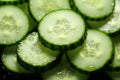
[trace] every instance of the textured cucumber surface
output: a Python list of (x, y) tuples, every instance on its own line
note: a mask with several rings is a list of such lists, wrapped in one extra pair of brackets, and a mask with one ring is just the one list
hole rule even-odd
[[(27, 24), (30, 26), (28, 30), (29, 30), (29, 34), (30, 33), (34, 31), (38, 32), (38, 25), (40, 21), (43, 17), (39, 16), (39, 13), (37, 13), (37, 11), (40, 12), (42, 16), (46, 15), (47, 10), (50, 11), (56, 9), (61, 9), (60, 7), (64, 8), (65, 9), (69, 9), (77, 7), (73, 5), (72, 0), (31, 0), (24, 0), (20, 0), (20, 3), (12, 2), (13, 1), (19, 1), (17, 0), (0, 0), (1, 3), (2, 1), (0, 8), (4, 5), (8, 4), (20, 7), (27, 16), (29, 18), (29, 22), (31, 22)], [(72, 70), (74, 69), (70, 69), (70, 71), (66, 72), (67, 71), (62, 69), (65, 69), (66, 62), (65, 60), (63, 65), (62, 63), (62, 67), (59, 66), (60, 64), (58, 66), (51, 70), (49, 70), (54, 72), (50, 72), (49, 76), (45, 77), (44, 79), (41, 79), (41, 75), (43, 75), (43, 73), (39, 74), (35, 73), (32, 75), (19, 75), (10, 73), (9, 71), (5, 69), (0, 56), (0, 80), (45, 80), (45, 78), (47, 78), (47, 80), (51, 79), (53, 80), (53, 78), (55, 79), (57, 79), (51, 76), (52, 75), (57, 72), (56, 69), (57, 68), (59, 67), (61, 69), (57, 70), (61, 72), (59, 73), (58, 71), (57, 78), (61, 78), (59, 80), (63, 79), (63, 78), (66, 80), (71, 80), (67, 78), (72, 77), (72, 75), (70, 74), (76, 75), (74, 74), (73, 73), (77, 71)], [(90, 77), (88, 77), (82, 76), (84, 79), (85, 80), (119, 80), (120, 74), (119, 72), (117, 76), (116, 73), (113, 73), (113, 74), (108, 76), (105, 71), (107, 70), (105, 69), (102, 70), (104, 71), (93, 72), (87, 75)], [(117, 14), (114, 15), (115, 18), (114, 19), (110, 19), (112, 20), (106, 24), (108, 24), (111, 26), (103, 27), (101, 28), (107, 32), (107, 34), (117, 32), (115, 31), (119, 31), (119, 26), (116, 27), (116, 25), (119, 25), (119, 17), (116, 17), (120, 15), (119, 7), (118, 5), (117, 10), (119, 12), (113, 12)], [(90, 5), (96, 6), (98, 9), (103, 10), (100, 8), (102, 7), (101, 2), (101, 1), (103, 2), (107, 0), (81, 0), (85, 2), (90, 2)], [(39, 10), (34, 9), (35, 14), (37, 14), (37, 16), (35, 20), (35, 16), (31, 11), (31, 10), (34, 6), (35, 7)], [(12, 31), (11, 31), (8, 33), (5, 32), (6, 35), (2, 38), (0, 38), (0, 39), (7, 38), (9, 37), (4, 37), (7, 36), (8, 36), (9, 33), (12, 33)], [(2, 54), (3, 47), (7, 47), (6, 46), (0, 45), (0, 51)], [(76, 79), (81, 76), (78, 76), (74, 76), (74, 77), (70, 79), (73, 79), (82, 80), (82, 78), (80, 79)], [(112, 79), (112, 75), (116, 77), (116, 75), (118, 79), (113, 79)], [(57, 5), (54, 3), (57, 1), (58, 4), (61, 3), (63, 4), (61, 5)], [(119, 4), (120, 0), (114, 0), (118, 3), (116, 4)], [(76, 10), (72, 10), (79, 14), (80, 13)], [(19, 19), (23, 18), (18, 15), (16, 16), (20, 18)], [(101, 23), (98, 23), (97, 26), (102, 25)], [(17, 14), (19, 12), (17, 11), (13, 13)], [(19, 35), (16, 33), (13, 34), (16, 34), (19, 39)], [(104, 4), (107, 6), (108, 1)], [(74, 39), (74, 36), (71, 35), (72, 39)], [(30, 5), (31, 5), (33, 4), (33, 6), (31, 9)], [(94, 13), (96, 12), (92, 11), (93, 14), (92, 15), (96, 14)], [(104, 23), (104, 19), (100, 21)], [(26, 25), (24, 25), (24, 28), (27, 28)], [(107, 47), (105, 47), (106, 51), (108, 50)], [(89, 11), (91, 12), (89, 9), (84, 11)], [(26, 29), (23, 29), (21, 33), (24, 33), (22, 32)], [(23, 48), (26, 49), (27, 49), (27, 46)], [(27, 51), (29, 52), (33, 52), (32, 49), (31, 51)], [(108, 28), (111, 28), (109, 32)], [(28, 32), (27, 32), (25, 36), (26, 37)], [(9, 8), (8, 12), (8, 14), (10, 10)], [(1, 30), (0, 33), (4, 31)], [(61, 37), (64, 37), (62, 34)], [(34, 3), (32, 3), (34, 1), (36, 2)], [(108, 5), (112, 5), (114, 4), (110, 4)], [(0, 15), (2, 15), (2, 11), (1, 13)], [(87, 25), (86, 23), (85, 21), (85, 25)], [(86, 41), (85, 39), (82, 41)], [(72, 66), (70, 65), (70, 67), (74, 67)], [(69, 69), (67, 66), (67, 70)], [(51, 18), (50, 23), (52, 20)], [(31, 1), (31, 3), (29, 3), (30, 1)], [(21, 3), (25, 2), (24, 3), (24, 4)], [(69, 19), (72, 20), (72, 19), (73, 18)], [(85, 20), (87, 19), (85, 18), (84, 18)], [(89, 28), (88, 25), (87, 28)], [(14, 35), (11, 36), (14, 37)], [(113, 36), (118, 36), (116, 35), (115, 35)], [(92, 68), (91, 68), (89, 69), (94, 69)], [(79, 73), (79, 72), (76, 73), (80, 74)], [(65, 78), (66, 76), (68, 77), (66, 78)], [(24, 22), (27, 20), (23, 21)], [(86, 36), (88, 35), (87, 33)], [(111, 1), (113, 0), (109, 0)], [(65, 2), (63, 1), (67, 1)], [(67, 2), (67, 4), (65, 3)], [(71, 17), (70, 15), (69, 17)], [(11, 39), (13, 39), (12, 37)], [(12, 43), (11, 45), (13, 45)], [(36, 47), (35, 49), (37, 49)], [(63, 51), (62, 53), (64, 53)], [(84, 56), (83, 54), (82, 56)], [(80, 70), (76, 70), (78, 71)], [(51, 78), (49, 78), (50, 76)], [(21, 2), (22, 1), (24, 2)], [(44, 3), (41, 3), (42, 2)], [(40, 4), (42, 5), (39, 5)], [(55, 7), (56, 6), (58, 7)], [(43, 10), (44, 9), (46, 10)], [(107, 18), (108, 20), (108, 17)], [(21, 24), (22, 26), (22, 23)], [(8, 27), (7, 28), (8, 30)], [(93, 30), (93, 27), (92, 28)], [(119, 39), (118, 40), (119, 42)], [(1, 54), (0, 55), (1, 57)], [(119, 60), (118, 61), (119, 63)], [(61, 70), (63, 71), (60, 71)]]

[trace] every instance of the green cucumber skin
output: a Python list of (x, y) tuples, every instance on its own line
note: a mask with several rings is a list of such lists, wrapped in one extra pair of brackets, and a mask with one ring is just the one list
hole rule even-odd
[[(35, 18), (32, 14), (30, 9), (30, 5), (28, 5), (28, 10), (29, 10), (29, 13), (31, 17), (33, 18), (33, 20), (37, 22), (37, 25), (42, 20), (42, 17), (40, 21), (37, 21)], [(70, 5), (69, 5), (72, 10), (72, 7), (71, 7), (71, 0), (68, 0), (70, 4)], [(46, 14), (51, 13), (49, 12), (45, 14), (43, 17), (46, 16)], [(28, 4), (30, 4), (30, 1), (28, 0)], [(36, 31), (36, 29), (34, 29)], [(52, 11), (51, 11), (52, 12)]]
[[(1, 45), (4, 49), (5, 46), (11, 46), (17, 44), (19, 44), (20, 41), (24, 39), (29, 32), (29, 27), (28, 28), (26, 32), (21, 38), (21, 40), (20, 38), (17, 42), (16, 40), (14, 43), (5, 44), (7, 43), (2, 44), (4, 43), (0, 43), (0, 47)], [(15, 5), (10, 4), (6, 5), (8, 4), (4, 5), (1, 5), (1, 7), (8, 6), (13, 6), (18, 8), (22, 11), (23, 11), (23, 12), (26, 16), (28, 20), (28, 18), (28, 16), (26, 14), (22, 9)], [(28, 27), (29, 25), (30, 27), (30, 22), (28, 21)]]
[[(96, 18), (92, 18), (81, 13), (76, 6), (74, 2), (74, 0), (71, 0), (71, 7), (74, 11), (79, 13), (81, 15), (86, 19), (93, 20), (94, 21), (98, 21), (106, 19), (106, 18), (112, 14), (113, 14), (113, 13), (115, 6), (115, 5), (114, 6), (111, 13), (105, 16), (106, 17)], [(115, 0), (114, 1), (114, 5), (115, 3)]]
[(23, 10), (25, 12), (29, 19), (29, 23), (30, 27), (29, 30), (30, 34), (32, 32), (37, 32), (37, 26), (39, 22), (38, 23), (32, 15), (30, 11), (29, 5), (30, 4), (26, 2), (28, 1), (26, 0), (27, 1), (23, 3), (21, 4), (16, 5)]
[(30, 2), (29, 0), (28, 5), (28, 10), (29, 14), (32, 18), (37, 24), (40, 22), (35, 19), (35, 18), (32, 14), (30, 8), (30, 4), (29, 6)]
[[(120, 30), (118, 30), (112, 33), (106, 33), (107, 35), (111, 37), (115, 37), (119, 35), (120, 34)], [(88, 24), (86, 25), (90, 28), (93, 28), (88, 25)], [(97, 30), (98, 30), (98, 29), (97, 28)], [(99, 31), (100, 31), (100, 30), (99, 29)], [(103, 31), (102, 30), (102, 32), (103, 32)], [(104, 31), (104, 33), (105, 33), (105, 32)]]
[[(111, 70), (110, 66), (109, 66), (112, 62), (114, 58), (115, 46), (113, 43), (113, 41), (111, 39), (113, 50), (111, 51), (111, 55), (110, 60), (109, 58), (107, 62), (106, 60), (106, 62), (102, 67), (97, 70), (93, 71), (88, 71), (80, 69), (76, 66), (72, 64), (72, 63), (69, 58), (67, 54), (67, 52), (65, 52), (65, 56), (66, 56), (68, 62), (70, 63), (72, 67), (82, 73), (89, 74), (90, 73), (102, 71), (109, 70)], [(101, 30), (100, 32), (102, 32)], [(104, 32), (104, 34), (105, 34), (105, 33)]]
[[(70, 80), (68, 79), (72, 80), (87, 80), (89, 76), (90, 75), (83, 74), (85, 73), (80, 73), (71, 67), (69, 63), (67, 61), (65, 54), (63, 54), (62, 58), (59, 64), (59, 65), (52, 69), (43, 73), (42, 75), (41, 73), (42, 80), (54, 80), (52, 79), (57, 80)], [(55, 77), (58, 76), (59, 77), (60, 76), (60, 78), (53, 78), (55, 75)], [(74, 79), (72, 78), (74, 77), (76, 76), (76, 78)], [(62, 74), (59, 75), (60, 72)], [(64, 70), (65, 72), (66, 73), (63, 72)]]
[[(43, 19), (41, 18), (41, 20), (39, 21), (37, 19), (35, 19), (34, 15), (33, 16), (31, 10), (30, 10), (30, 5), (28, 5), (28, 10), (29, 10), (29, 13), (35, 22), (36, 21), (38, 24)], [(46, 16), (46, 14), (50, 13), (50, 12), (53, 12), (51, 11), (45, 14), (43, 17)], [(68, 0), (69, 3), (71, 3), (71, 0)], [(28, 4), (30, 4), (30, 1), (28, 0)], [(73, 8), (71, 8), (71, 4), (69, 5), (71, 9)], [(59, 9), (58, 9), (59, 10)], [(53, 11), (54, 11), (54, 10)], [(36, 31), (36, 30), (35, 31)]]
[[(119, 35), (120, 34), (120, 30), (118, 30), (112, 33), (107, 33), (103, 32), (106, 34), (111, 37), (115, 37)], [(92, 27), (87, 26), (90, 28)], [(97, 28), (97, 30), (98, 30), (98, 29)], [(99, 31), (100, 31), (100, 30), (99, 29)]]
[(27, 37), (25, 36), (27, 35), (31, 32), (28, 32), (21, 38), (22, 39), (14, 43), (10, 44), (0, 44), (0, 46), (3, 50), (5, 48), (3, 47), (12, 46), (16, 44), (18, 44)]
[(110, 69), (109, 66), (112, 62), (114, 57), (114, 53), (113, 55), (114, 49), (112, 52), (111, 58), (105, 63), (107, 64), (103, 64), (105, 65), (97, 70), (93, 71), (92, 72), (83, 70), (78, 68), (74, 65), (72, 64), (68, 57), (66, 53), (65, 53), (67, 60), (71, 65), (73, 68), (80, 72), (85, 74), (89, 74), (94, 72), (98, 72), (108, 70)]
[(8, 46), (0, 46), (0, 52), (3, 53), (1, 54), (0, 55), (0, 66), (2, 66), (3, 71), (8, 73), (9, 75), (14, 77), (17, 78), (21, 77), (24, 76), (22, 77), (32, 75), (34, 73), (30, 72), (20, 73), (12, 71), (6, 68), (3, 63), (1, 59), (2, 59), (2, 55), (3, 54), (5, 47), (10, 47), (14, 45), (10, 45)]
[(35, 18), (30, 11), (30, 6), (28, 1), (28, 11), (29, 15), (33, 20), (35, 23), (35, 24), (34, 28), (29, 31), (32, 32), (37, 32), (37, 30), (38, 32), (37, 27), (39, 23)]
[(76, 42), (72, 44), (59, 46), (60, 45), (55, 45), (51, 43), (47, 42), (49, 41), (44, 40), (44, 38), (40, 36), (40, 35), (39, 33), (39, 38), (42, 44), (46, 47), (50, 48), (50, 49), (59, 51), (64, 52), (68, 50), (70, 50), (74, 49), (79, 46), (83, 44), (86, 38), (87, 34), (87, 29), (86, 27), (82, 38)]
[(0, 44), (0, 48), (1, 46), (4, 50), (4, 47), (11, 46), (16, 45), (14, 44), (19, 44), (26, 36), (27, 35), (29, 34), (29, 32), (27, 33), (21, 38), (22, 39), (14, 43), (10, 44)]
[(82, 15), (76, 7), (74, 1), (72, 0), (70, 0), (71, 8), (73, 11), (77, 12), (81, 15)]
[[(34, 74), (34, 73), (41, 73), (41, 72), (44, 72), (46, 71), (49, 70), (57, 66), (60, 62), (63, 55), (63, 53), (62, 52), (58, 52), (58, 54), (54, 60), (54, 61), (47, 63), (46, 65), (40, 66), (38, 65), (38, 66), (35, 66), (33, 64), (31, 64), (28, 62), (28, 63), (23, 60), (22, 60), (22, 58), (19, 56), (19, 54), (17, 53), (17, 60), (20, 65), (27, 70), (31, 72)], [(21, 42), (24, 41), (27, 37), (24, 38), (24, 39), (21, 40)], [(35, 32), (30, 33), (28, 35), (32, 34), (32, 33), (35, 33)], [(19, 49), (19, 47), (18, 47), (17, 52), (18, 52)], [(37, 32), (36, 33), (37, 33)], [(19, 43), (20, 44), (20, 43)], [(19, 46), (19, 45), (18, 45)]]
[(25, 3), (23, 2), (28, 2), (28, 0), (21, 0), (17, 1), (0, 1), (0, 5), (4, 5), (13, 4), (15, 5)]
[[(47, 41), (41, 36), (40, 37), (40, 33), (38, 31), (39, 34), (38, 35), (41, 42), (44, 46), (49, 48), (53, 50), (56, 50), (62, 52), (67, 52), (65, 51), (74, 49), (79, 46), (83, 44), (87, 36), (87, 25), (85, 23), (85, 30), (82, 38), (76, 42), (77, 43), (67, 45), (59, 46), (51, 43)], [(50, 14), (48, 13), (39, 21), (41, 22), (47, 14)], [(71, 0), (69, 0), (70, 2), (71, 4)], [(65, 9), (63, 10), (67, 10), (69, 9)], [(54, 12), (53, 10), (52, 12)], [(56, 9), (56, 11), (57, 11), (57, 10)], [(51, 13), (51, 12), (50, 11), (50, 13)], [(85, 21), (85, 20), (84, 19), (84, 21)]]
[(30, 4), (29, 6), (30, 2), (29, 0), (28, 5), (28, 10), (29, 14), (35, 22), (37, 22), (38, 25), (39, 21), (38, 22), (32, 14), (30, 8)]
[(57, 60), (55, 60), (52, 62), (44, 66), (39, 67), (41, 66), (34, 66), (28, 63), (25, 63), (19, 56), (18, 54), (17, 56), (17, 60), (19, 64), (25, 68), (25, 69), (30, 71), (34, 73), (39, 73), (47, 71), (53, 68), (59, 64), (61, 60), (63, 54), (62, 53), (58, 55), (56, 59)]
[[(118, 28), (118, 30), (111, 33), (107, 33), (103, 31), (102, 32), (106, 33), (107, 35), (111, 37), (115, 37), (119, 35), (120, 34), (120, 30)], [(90, 26), (89, 25), (86, 20), (86, 26), (87, 24), (88, 28), (93, 28)], [(104, 20), (108, 19), (111, 15), (112, 16), (112, 14), (109, 16), (104, 19)], [(96, 29), (100, 31), (102, 30), (100, 30), (96, 28), (93, 29)], [(98, 20), (98, 22), (99, 22), (99, 21)]]

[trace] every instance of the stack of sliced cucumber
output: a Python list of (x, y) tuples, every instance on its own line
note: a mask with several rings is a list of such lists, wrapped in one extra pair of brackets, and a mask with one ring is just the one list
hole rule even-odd
[[(113, 72), (120, 72), (120, 37), (120, 22), (119, 24), (120, 16), (120, 0), (0, 0), (0, 36), (1, 58), (0, 56), (2, 66), (0, 68), (2, 68), (9, 73), (13, 75), (28, 75), (31, 79), (31, 74), (35, 74), (42, 77), (43, 80), (85, 80), (89, 79), (90, 74), (96, 72), (108, 72), (111, 78), (114, 77)], [(7, 80), (7, 75), (6, 77), (0, 78), (0, 80)], [(38, 76), (38, 80), (40, 79)], [(21, 76), (16, 79), (20, 78)]]

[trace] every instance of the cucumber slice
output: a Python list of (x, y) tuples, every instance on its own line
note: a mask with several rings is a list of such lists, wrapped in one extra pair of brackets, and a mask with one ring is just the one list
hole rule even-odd
[(43, 16), (47, 14), (45, 13), (48, 13), (54, 10), (63, 9), (70, 9), (70, 7), (69, 0), (30, 0), (29, 3), (29, 5), (30, 11), (34, 18), (38, 21), (40, 21)]
[[(87, 20), (88, 25), (93, 28), (100, 30), (106, 33), (111, 35), (115, 36), (116, 34), (117, 33), (120, 31), (120, 21), (119, 23), (120, 19), (120, 8), (119, 10), (120, 6), (120, 0), (115, 0), (115, 8), (112, 15), (110, 16), (106, 19), (101, 21), (97, 21)], [(114, 34), (115, 34), (115, 35), (114, 35)]]
[(0, 0), (0, 5), (11, 4), (19, 4), (27, 1), (29, 0)]
[(53, 51), (47, 48), (42, 45), (38, 38), (38, 33), (34, 32), (30, 34), (25, 38), (26, 39), (21, 42), (20, 43), (18, 46), (18, 52), (17, 56), (18, 55), (17, 59), (20, 65), (24, 67), (24, 68), (33, 72), (39, 72), (37, 73), (42, 72), (43, 72), (47, 70), (52, 68), (58, 64), (62, 55), (61, 53), (57, 51)]
[(61, 61), (59, 65), (53, 69), (45, 72), (45, 73), (42, 74), (42, 76), (43, 80), (87, 80), (88, 76), (88, 75), (81, 73), (80, 73), (72, 68), (68, 62), (67, 61), (65, 56), (63, 56)]
[(87, 38), (85, 42), (82, 46), (83, 47), (79, 47), (73, 50), (67, 52), (66, 55), (68, 60), (74, 68), (87, 73), (99, 70), (103, 68), (104, 67), (108, 66), (109, 62), (110, 64), (111, 58), (113, 55), (114, 49), (113, 44), (110, 37), (103, 33), (99, 31), (91, 29), (89, 29), (87, 33), (88, 33)]
[(77, 47), (83, 43), (86, 37), (86, 26), (84, 21), (82, 17), (73, 11), (71, 10), (56, 10), (58, 11), (54, 11), (48, 14), (43, 18), (39, 24), (38, 29), (38, 30), (42, 44), (45, 44), (43, 45), (54, 50), (66, 51), (67, 50), (73, 49)]
[(6, 6), (1, 6), (0, 9), (0, 44), (5, 45), (9, 45), (14, 44), (19, 41), (28, 33), (29, 27), (29, 21), (27, 15), (19, 8), (15, 6), (11, 5), (4, 5)]
[(112, 62), (109, 68), (109, 70), (116, 71), (120, 71), (120, 35), (119, 35), (115, 37), (112, 37), (112, 40), (115, 46), (115, 48), (114, 57)]
[(114, 0), (73, 0), (74, 2), (74, 4), (80, 13), (84, 15), (85, 17), (89, 19), (96, 20), (102, 19), (109, 15), (113, 12), (114, 8), (115, 2)]
[(17, 45), (11, 45), (13, 46), (5, 47), (4, 49), (1, 56), (2, 62), (4, 66), (7, 70), (12, 72), (15, 73), (21, 74), (25, 73), (29, 73), (29, 71), (26, 71), (23, 67), (18, 64), (17, 59)]

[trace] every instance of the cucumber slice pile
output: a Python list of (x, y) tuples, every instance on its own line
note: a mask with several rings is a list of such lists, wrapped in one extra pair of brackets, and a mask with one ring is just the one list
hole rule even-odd
[[(43, 80), (95, 80), (98, 78), (94, 78), (96, 75), (102, 78), (98, 79), (99, 80), (105, 80), (108, 78), (103, 78), (100, 74), (93, 75), (96, 73), (101, 73), (106, 74), (106, 70), (111, 73), (115, 71), (120, 71), (120, 61), (119, 52), (120, 52), (119, 48), (120, 34), (119, 36), (120, 28), (120, 12), (119, 8), (120, 0), (0, 0), (0, 49), (1, 53), (0, 58), (0, 80), (25, 80), (27, 79), (23, 77), (28, 76), (28, 80)], [(16, 74), (18, 74), (16, 79), (15, 78)], [(24, 76), (21, 76), (22, 73)], [(112, 77), (112, 75), (109, 76)]]

